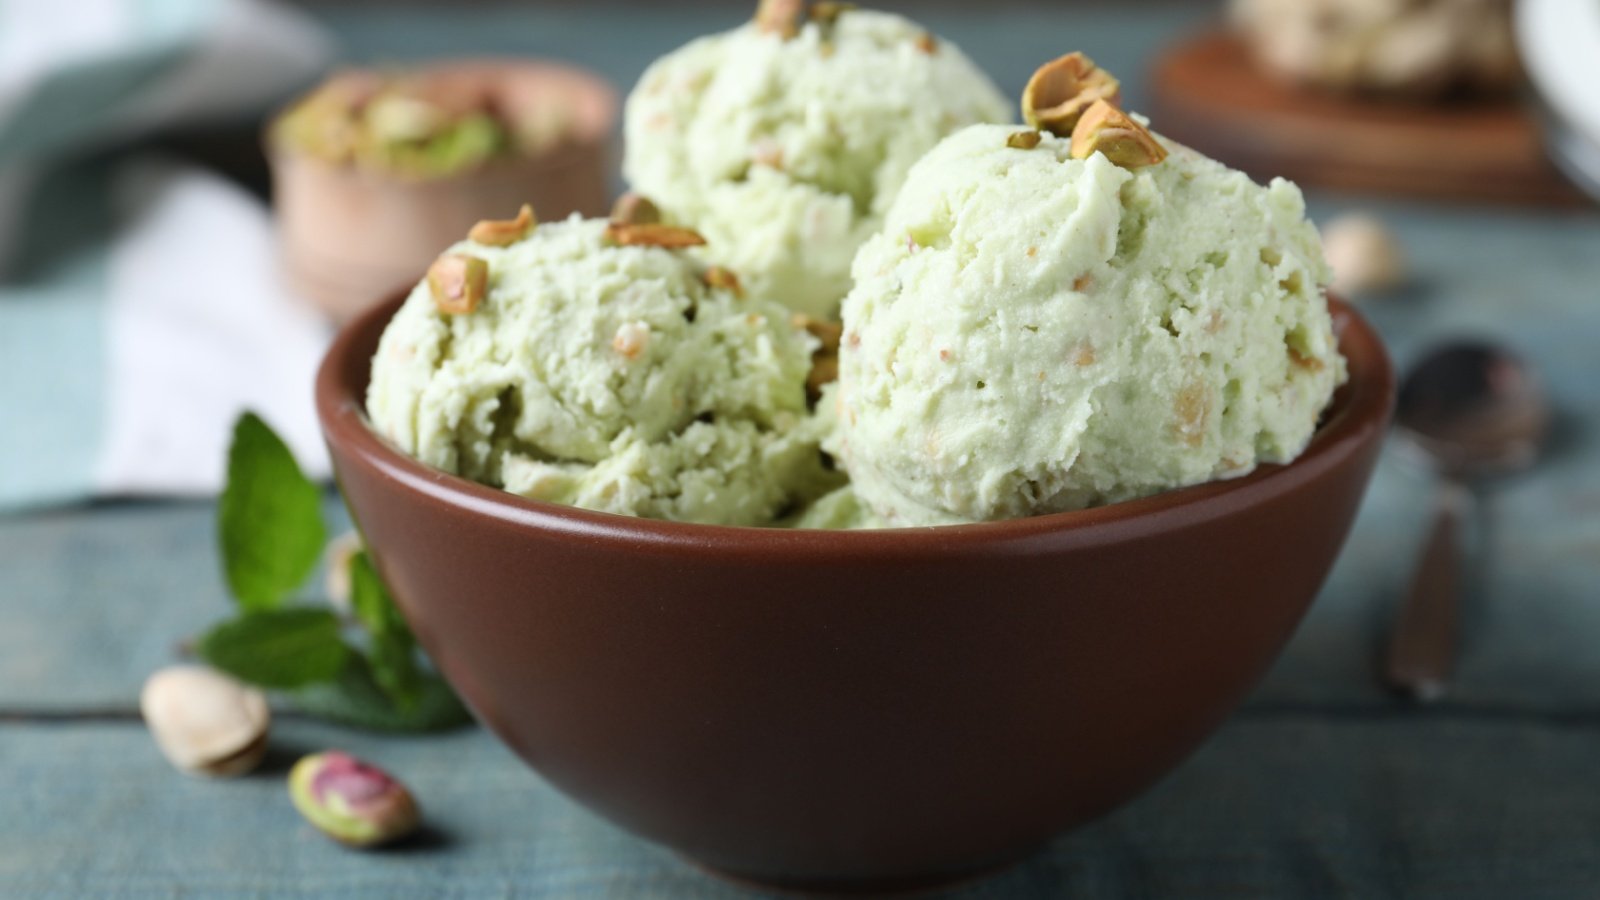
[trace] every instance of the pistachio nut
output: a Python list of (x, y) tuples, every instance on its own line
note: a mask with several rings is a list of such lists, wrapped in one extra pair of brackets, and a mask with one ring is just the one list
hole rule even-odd
[(1097, 152), (1103, 153), (1109, 161), (1121, 167), (1131, 169), (1157, 164), (1166, 158), (1167, 152), (1148, 130), (1120, 110), (1103, 100), (1098, 100), (1083, 113), (1073, 130), (1069, 154), (1073, 159), (1085, 159)]
[(469, 314), (475, 311), (487, 292), (488, 264), (484, 259), (466, 254), (448, 253), (439, 257), (428, 269), (426, 279), (437, 308), (443, 313), (451, 315)]
[(1028, 82), (1022, 96), (1022, 112), (1025, 122), (1034, 128), (1063, 136), (1070, 134), (1082, 114), (1097, 100), (1115, 104), (1120, 96), (1120, 85), (1117, 79), (1098, 67), (1082, 52), (1074, 52), (1051, 61), (1038, 68)]
[(651, 246), (669, 249), (679, 249), (703, 245), (707, 242), (699, 233), (691, 229), (655, 223), (629, 224), (612, 223), (607, 226), (604, 235), (606, 242), (619, 246)]
[(191, 665), (167, 667), (150, 676), (143, 687), (140, 700), (141, 713), (164, 756), (179, 770), (189, 774), (216, 777), (232, 777), (251, 772), (264, 757), (271, 716), (264, 693), (205, 666)]
[(1397, 238), (1378, 217), (1364, 213), (1349, 213), (1331, 220), (1321, 228), (1324, 255), (1333, 272), (1333, 289), (1347, 297), (1369, 295), (1395, 289), (1405, 282), (1406, 263)]
[(920, 52), (930, 55), (937, 53), (939, 47), (937, 37), (931, 32), (924, 31), (917, 39), (915, 45)]
[(791, 39), (798, 35), (801, 25), (806, 17), (805, 0), (760, 0), (754, 20), (758, 30), (764, 33), (775, 34), (785, 40)]
[(351, 530), (330, 541), (325, 551), (326, 568), (325, 589), (330, 603), (335, 609), (346, 613), (351, 610), (352, 595), (351, 564), (353, 557), (364, 548), (359, 532)]
[(608, 221), (614, 225), (647, 224), (659, 223), (661, 219), (659, 210), (653, 202), (641, 194), (628, 192), (621, 195), (614, 204)]
[(812, 3), (809, 12), (809, 19), (825, 27), (832, 26), (843, 13), (859, 8), (857, 3), (849, 2), (834, 2), (834, 0), (820, 0)]
[(332, 750), (304, 757), (295, 764), (289, 775), (289, 793), (294, 806), (309, 822), (331, 838), (349, 846), (363, 848), (394, 842), (414, 832), (420, 823), (420, 810), (407, 788), (382, 769), (340, 751)]
[(710, 266), (702, 275), (702, 281), (710, 288), (730, 291), (739, 297), (744, 297), (744, 292), (742, 286), (736, 274), (730, 270), (720, 266)]
[(1006, 147), (1020, 149), (1032, 149), (1038, 146), (1042, 137), (1041, 131), (1033, 130), (1015, 132), (1007, 138)]
[(812, 355), (812, 366), (807, 376), (806, 387), (808, 402), (814, 404), (819, 400), (823, 386), (838, 379), (838, 357), (843, 328), (839, 323), (811, 318), (802, 314), (795, 314), (791, 320), (795, 327), (803, 329), (819, 340), (820, 346)]
[(515, 243), (525, 238), (537, 223), (532, 206), (524, 203), (513, 220), (481, 220), (470, 229), (468, 236), (469, 240), (489, 246), (504, 247)]

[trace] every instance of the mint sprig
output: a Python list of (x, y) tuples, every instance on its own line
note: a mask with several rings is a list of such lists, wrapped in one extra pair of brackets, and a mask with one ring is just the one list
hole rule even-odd
[(317, 563), (328, 535), (320, 512), (321, 492), (303, 473), (286, 444), (254, 413), (245, 413), (236, 422), (228, 457), (226, 486), (219, 500), (218, 519), (223, 568), (230, 588), (242, 610), (257, 611), (277, 609), (306, 579)]
[(236, 423), (227, 466), (228, 482), (219, 502), (218, 530), (224, 573), (241, 613), (215, 626), (196, 643), (196, 653), (211, 665), (248, 683), (286, 693), (293, 703), (311, 714), (362, 727), (399, 731), (439, 730), (467, 723), (471, 717), (445, 681), (423, 661), (413, 635), (364, 549), (350, 558), (352, 616), (344, 620), (330, 607), (290, 601), (316, 568), (328, 531), (321, 513), (322, 492), (303, 473), (286, 444), (258, 417), (247, 412)]

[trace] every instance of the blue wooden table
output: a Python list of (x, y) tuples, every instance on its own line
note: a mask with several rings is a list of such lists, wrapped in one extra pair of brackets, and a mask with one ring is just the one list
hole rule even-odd
[[(954, 892), (955, 897), (1461, 897), (1593, 897), (1600, 893), (1600, 215), (1376, 203), (1410, 253), (1416, 285), (1368, 308), (1403, 364), (1434, 339), (1484, 333), (1519, 347), (1548, 379), (1561, 414), (1555, 443), (1540, 470), (1495, 492), (1472, 584), (1471, 628), (1454, 692), (1438, 706), (1419, 711), (1385, 694), (1375, 679), (1375, 660), (1427, 516), (1428, 482), (1391, 455), (1384, 460), (1345, 554), (1300, 633), (1255, 696), (1189, 761), (1145, 796), (1099, 823), (1063, 837), (1026, 865)], [(744, 897), (758, 894), (714, 880), (665, 851), (629, 837), (568, 802), (478, 729), (434, 737), (385, 738), (282, 715), (264, 771), (238, 782), (208, 783), (177, 777), (158, 754), (135, 713), (142, 678), (174, 657), (175, 644), (227, 610), (214, 555), (209, 503), (111, 503), (0, 518), (0, 868), (0, 897), (289, 896), (388, 897)], [(329, 20), (358, 57), (375, 59), (471, 52), (539, 53), (579, 60), (628, 85), (652, 55), (716, 25), (722, 14), (642, 6), (604, 28), (579, 4), (552, 11), (347, 13)], [(1180, 6), (1156, 16), (1104, 6), (1073, 14), (942, 10), (924, 16), (1015, 91), (1035, 62), (1067, 48), (1084, 48), (1129, 79), (1136, 108), (1150, 52), (1202, 14)], [(360, 855), (334, 846), (303, 824), (287, 802), (282, 776), (297, 754), (333, 745), (379, 760), (412, 784), (425, 808), (432, 830), (406, 850)], [(1325, 218), (1357, 201), (1312, 194), (1314, 214)]]

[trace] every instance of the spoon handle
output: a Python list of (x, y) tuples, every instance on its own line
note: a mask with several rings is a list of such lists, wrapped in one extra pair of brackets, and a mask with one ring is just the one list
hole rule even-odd
[(1422, 702), (1436, 700), (1444, 694), (1455, 665), (1459, 626), (1460, 566), (1458, 536), (1463, 519), (1472, 501), (1467, 487), (1446, 480), (1438, 492), (1433, 524), (1389, 643), (1385, 673), (1390, 686)]

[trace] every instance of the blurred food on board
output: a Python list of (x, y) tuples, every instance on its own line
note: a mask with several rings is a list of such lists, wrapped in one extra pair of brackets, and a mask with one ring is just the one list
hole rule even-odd
[(1520, 83), (1521, 75), (1511, 23), (1511, 0), (1232, 0), (1231, 17), (1259, 63), (1268, 73), (1293, 83), (1341, 91), (1357, 91), (1428, 100), (1455, 89), (1473, 93), (1505, 93)]
[(572, 67), (523, 60), (478, 60), (441, 63), (403, 71), (349, 70), (338, 73), (290, 107), (268, 127), (267, 140), (285, 272), (292, 286), (336, 319), (344, 319), (417, 280), (417, 263), (461, 238), (478, 220), (510, 217), (524, 200), (556, 220), (576, 211), (592, 216), (606, 209), (612, 155), (609, 146), (618, 106), (615, 91), (597, 76)]

